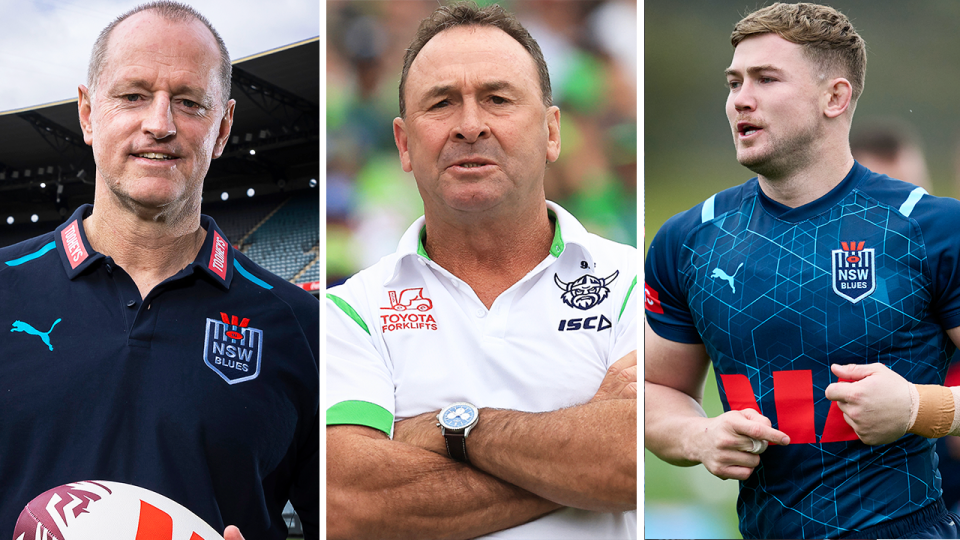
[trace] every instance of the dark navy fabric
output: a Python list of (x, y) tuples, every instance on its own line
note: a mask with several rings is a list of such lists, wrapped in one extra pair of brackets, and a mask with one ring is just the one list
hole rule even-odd
[(894, 538), (917, 539), (951, 539), (960, 538), (960, 516), (953, 512), (949, 512), (942, 500), (938, 500), (920, 510), (902, 517), (882, 523), (876, 526), (848, 534), (841, 538), (874, 539), (889, 539)]
[[(916, 186), (878, 175), (856, 163), (844, 180), (826, 196), (794, 210), (765, 197), (755, 178), (670, 219), (658, 232), (646, 256), (647, 321), (659, 336), (679, 343), (704, 343), (714, 365), (725, 410), (757, 407), (775, 426), (791, 435), (792, 444), (786, 447), (770, 446), (749, 479), (741, 483), (738, 510), (742, 535), (761, 538), (812, 538), (837, 537), (918, 511), (941, 498), (940, 481), (933, 441), (909, 434), (890, 444), (870, 447), (861, 443), (823, 392), (835, 379), (829, 365), (880, 362), (917, 384), (942, 384), (954, 345), (943, 331), (960, 325), (960, 201), (923, 195)], [(859, 282), (843, 281), (846, 262), (856, 260)]]
[[(211, 218), (201, 217), (207, 238), (195, 262), (154, 288), (142, 302), (135, 283), (112, 259), (92, 250), (83, 232), (82, 220), (93, 208), (86, 204), (54, 232), (0, 250), (0, 534), (10, 534), (21, 509), (36, 496), (56, 486), (79, 480), (110, 480), (142, 486), (181, 503), (222, 533), (225, 525), (236, 524), (247, 539), (286, 539), (286, 528), (280, 513), (288, 498), (294, 503), (309, 537), (317, 538), (319, 522), (319, 304), (311, 295), (264, 270), (230, 246)], [(225, 335), (245, 336), (231, 342)]]

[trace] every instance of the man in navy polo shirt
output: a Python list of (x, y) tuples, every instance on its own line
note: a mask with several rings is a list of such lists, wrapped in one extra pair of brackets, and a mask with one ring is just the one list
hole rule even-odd
[(120, 481), (146, 488), (178, 501), (220, 531), (230, 540), (239, 538), (276, 539), (287, 537), (280, 511), (289, 499), (302, 518), (307, 539), (319, 536), (318, 305), (310, 295), (260, 268), (231, 247), (212, 219), (200, 214), (202, 183), (211, 161), (222, 153), (231, 129), (235, 101), (229, 100), (230, 60), (223, 42), (207, 20), (187, 6), (161, 1), (135, 9), (106, 28), (94, 46), (87, 86), (79, 86), (79, 116), (86, 144), (92, 145), (97, 166), (95, 204), (82, 206), (55, 232), (0, 250), (0, 326), (7, 329), (0, 340), (0, 534), (9, 534), (21, 510), (34, 497), (56, 486), (82, 480)]

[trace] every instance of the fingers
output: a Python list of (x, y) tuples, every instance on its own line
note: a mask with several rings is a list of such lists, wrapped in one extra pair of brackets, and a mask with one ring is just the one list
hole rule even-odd
[(634, 350), (615, 362), (608, 369), (596, 393), (590, 401), (598, 401), (610, 399), (637, 399), (638, 395), (637, 379), (638, 375), (637, 362), (637, 351)]
[[(790, 440), (788, 435), (781, 431), (771, 428), (772, 424), (769, 419), (752, 409), (747, 409), (738, 411), (741, 415), (748, 423), (735, 424), (733, 427), (736, 432), (749, 438), (764, 442), (768, 442), (780, 445), (788, 445)], [(748, 450), (752, 446), (748, 446)]]
[[(760, 455), (748, 452), (739, 447), (735, 449), (718, 450), (712, 458), (703, 462), (704, 466), (713, 474), (723, 479), (747, 480), (753, 471), (760, 464)], [(748, 442), (744, 444), (749, 447), (752, 444)], [(745, 443), (738, 443), (739, 446)]]
[(870, 364), (848, 364), (844, 365), (834, 364), (831, 365), (831, 371), (839, 378), (839, 382), (831, 383), (825, 390), (825, 397), (832, 401), (845, 402), (854, 401), (856, 397), (855, 387), (851, 383), (863, 380), (870, 376), (882, 373), (890, 370), (883, 363), (872, 363)]
[(782, 432), (772, 428), (769, 419), (753, 409), (746, 409), (727, 412), (713, 419), (713, 427), (707, 430), (709, 438), (708, 446), (709, 451), (703, 454), (701, 461), (712, 474), (724, 479), (746, 480), (760, 462), (760, 455), (767, 449), (768, 443), (784, 445), (789, 444), (789, 436)]
[(637, 365), (637, 349), (629, 353), (611, 365), (611, 369), (616, 368), (617, 372), (628, 367)]
[(622, 370), (618, 375), (618, 381), (624, 384), (623, 385), (622, 389), (619, 393), (619, 397), (627, 399), (638, 399), (638, 382), (637, 384), (638, 369), (637, 365), (635, 364)]
[(858, 381), (878, 372), (888, 369), (883, 363), (872, 363), (870, 364), (847, 364), (843, 365), (835, 364), (831, 364), (831, 370), (838, 378), (845, 379), (852, 381)]
[(224, 532), (224, 540), (244, 540), (244, 538), (237, 527), (231, 525), (227, 526)]

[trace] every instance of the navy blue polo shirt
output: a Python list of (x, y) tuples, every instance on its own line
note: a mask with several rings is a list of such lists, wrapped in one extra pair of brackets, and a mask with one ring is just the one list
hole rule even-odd
[(32, 498), (58, 485), (81, 480), (112, 480), (141, 486), (180, 502), (220, 532), (230, 523), (238, 526), (247, 539), (285, 539), (287, 531), (280, 513), (288, 498), (302, 518), (307, 538), (317, 538), (319, 522), (319, 303), (311, 295), (254, 264), (229, 244), (212, 219), (202, 216), (206, 239), (194, 263), (155, 287), (142, 301), (134, 280), (110, 258), (93, 250), (85, 237), (82, 221), (93, 209), (85, 204), (54, 232), (0, 250), (0, 536), (12, 533), (19, 512)]

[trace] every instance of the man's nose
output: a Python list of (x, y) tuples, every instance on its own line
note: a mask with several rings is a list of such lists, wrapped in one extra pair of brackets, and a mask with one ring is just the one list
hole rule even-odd
[(486, 116), (479, 104), (472, 100), (464, 100), (458, 124), (454, 129), (452, 134), (458, 141), (470, 143), (474, 143), (481, 139), (490, 136), (490, 129), (485, 120)]
[(733, 97), (733, 104), (736, 110), (740, 112), (753, 110), (756, 109), (756, 100), (754, 84), (748, 80), (742, 83), (740, 88)]
[(147, 110), (142, 126), (143, 131), (158, 140), (164, 139), (176, 134), (176, 126), (173, 116), (172, 105), (169, 97), (162, 94), (156, 94)]

